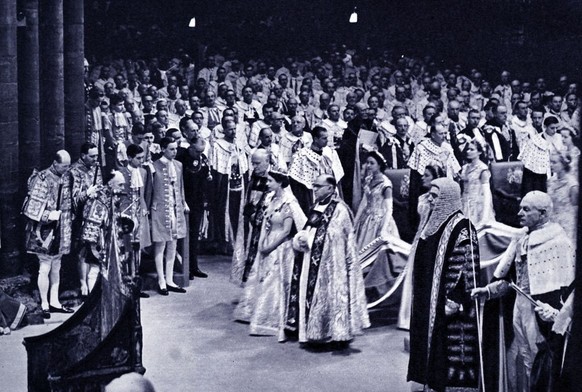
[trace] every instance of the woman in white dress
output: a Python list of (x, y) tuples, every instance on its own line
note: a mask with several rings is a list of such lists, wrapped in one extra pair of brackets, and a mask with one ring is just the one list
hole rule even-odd
[(361, 249), (379, 237), (385, 237), (389, 235), (398, 237), (399, 236), (397, 227), (392, 215), (393, 206), (392, 191), (392, 183), (383, 172), (386, 168), (386, 162), (380, 153), (374, 151), (369, 154), (365, 165), (364, 194), (356, 215), (355, 222), (356, 240), (357, 248)]
[[(383, 172), (387, 165), (382, 155), (376, 151), (369, 152), (365, 165), (366, 173), (364, 184), (364, 193), (355, 218), (356, 248), (360, 251), (377, 239), (386, 240), (391, 236), (399, 238), (398, 230), (392, 214), (393, 207), (392, 190), (392, 183)], [(368, 302), (372, 302), (388, 290), (391, 282), (395, 280), (400, 271), (391, 264), (387, 251), (381, 249), (369, 267), (364, 269), (365, 277), (365, 286), (368, 291)]]
[(296, 199), (288, 189), (289, 180), (286, 174), (270, 170), (268, 177), (268, 186), (270, 193), (266, 202), (267, 207), (264, 213), (264, 219), (259, 240), (259, 251), (251, 270), (241, 299), (234, 313), (236, 320), (250, 322), (250, 335), (277, 335), (279, 341), (285, 341), (285, 335), (283, 329), (288, 300), (289, 287), (294, 260), (294, 252), (292, 246), (293, 235), (305, 225), (306, 219)]
[(576, 247), (577, 222), (579, 185), (577, 179), (571, 175), (570, 171), (572, 160), (570, 156), (564, 153), (560, 153), (554, 152), (550, 158), (550, 163), (553, 175), (548, 181), (548, 193), (552, 199), (553, 207), (553, 213), (552, 217), (553, 221), (561, 225), (564, 230), (569, 234), (573, 246)]
[(468, 142), (464, 150), (466, 162), (461, 171), (462, 189), (462, 206), (463, 214), (470, 219), (477, 229), (481, 227), (486, 223), (495, 220), (490, 183), (491, 174), (487, 165), (480, 159), (484, 152), (483, 146), (478, 142), (475, 140)]
[(578, 166), (579, 158), (581, 153), (579, 148), (574, 144), (573, 137), (573, 133), (572, 129), (566, 127), (562, 127), (559, 131), (562, 137), (563, 144), (565, 148), (565, 153), (571, 157), (570, 171), (570, 175), (574, 177), (574, 178), (578, 178)]

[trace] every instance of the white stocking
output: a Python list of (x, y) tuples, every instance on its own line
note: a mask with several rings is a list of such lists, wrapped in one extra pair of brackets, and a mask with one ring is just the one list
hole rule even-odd
[(42, 309), (48, 310), (49, 308), (48, 296), (49, 286), (49, 278), (48, 276), (51, 268), (51, 264), (50, 260), (44, 260), (39, 257), (39, 263), (40, 261), (39, 269), (39, 273), (37, 282), (39, 290), (41, 301), (41, 305)]
[(176, 256), (177, 240), (173, 240), (168, 242), (167, 243), (165, 255), (166, 263), (166, 280), (168, 285), (172, 286), (176, 286), (173, 280), (173, 276), (174, 266)]
[(62, 307), (59, 300), (60, 273), (61, 263), (61, 258), (59, 257), (53, 259), (51, 265), (50, 276), (49, 274), (50, 282), (50, 305), (58, 308)]
[(87, 281), (88, 277), (87, 278), (89, 265), (82, 260), (79, 260), (78, 265), (78, 270), (80, 281), (81, 295), (84, 295), (83, 296), (87, 295), (90, 290), (88, 287)]
[(87, 274), (88, 294), (92, 291), (94, 287), (99, 274), (100, 269), (101, 268), (97, 265), (90, 264), (89, 267), (88, 276)]
[(160, 289), (166, 289), (166, 280), (164, 276), (164, 251), (166, 247), (166, 242), (154, 242), (154, 255), (156, 270), (158, 277), (158, 282)]

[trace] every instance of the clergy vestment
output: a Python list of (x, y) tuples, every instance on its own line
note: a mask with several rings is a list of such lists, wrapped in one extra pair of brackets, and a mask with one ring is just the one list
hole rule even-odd
[[(289, 296), (289, 301), (285, 329), (298, 333), (299, 342), (310, 342), (349, 341), (370, 325), (366, 304), (363, 277), (357, 255), (352, 215), (347, 205), (338, 199), (333, 198), (326, 204), (319, 204), (310, 209), (306, 226), (295, 237), (293, 246), (298, 252), (295, 258)], [(308, 237), (309, 249), (299, 249), (297, 239), (301, 234)]]

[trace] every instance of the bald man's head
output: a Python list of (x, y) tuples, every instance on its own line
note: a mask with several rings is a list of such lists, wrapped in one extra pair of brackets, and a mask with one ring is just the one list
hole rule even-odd
[(448, 106), (449, 109), (455, 109), (460, 107), (458, 106), (460, 106), (458, 101), (449, 101)]
[(252, 157), (253, 158), (264, 160), (267, 160), (269, 155), (267, 151), (263, 149), (257, 149), (257, 150), (253, 152)]
[(362, 111), (367, 109), (367, 107), (364, 103), (358, 102), (360, 103), (356, 103), (355, 107), (358, 111)]
[(458, 121), (460, 110), (460, 103), (455, 100), (451, 100), (453, 101), (449, 101), (447, 108), (447, 114), (450, 119), (454, 121)]
[(59, 150), (56, 154), (53, 163), (53, 167), (55, 171), (56, 171), (58, 175), (62, 175), (64, 173), (69, 169), (71, 162), (71, 158), (69, 154), (66, 150)]
[(55, 157), (55, 161), (56, 163), (67, 164), (67, 163), (70, 164), (71, 162), (71, 158), (69, 153), (65, 150), (59, 150), (58, 152), (57, 150)]
[(527, 227), (531, 230), (534, 230), (549, 221), (552, 214), (553, 206), (552, 200), (548, 194), (540, 191), (531, 191), (525, 195), (520, 204), (520, 209), (518, 213), (519, 222), (523, 227)]
[(258, 149), (251, 155), (251, 164), (253, 168), (253, 173), (259, 176), (266, 176), (268, 172), (270, 160), (270, 153), (265, 149)]
[(551, 213), (553, 209), (553, 203), (551, 197), (547, 193), (540, 191), (531, 191), (526, 194), (522, 200), (522, 201), (526, 201), (536, 208), (538, 209), (545, 210)]

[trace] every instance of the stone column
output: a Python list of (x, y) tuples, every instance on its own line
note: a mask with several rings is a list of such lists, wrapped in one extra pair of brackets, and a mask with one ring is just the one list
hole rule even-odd
[(63, 0), (44, 0), (39, 2), (39, 20), (40, 56), (42, 60), (40, 64), (40, 98), (41, 142), (41, 166), (45, 167), (51, 164), (57, 151), (65, 147), (64, 118), (64, 84), (63, 33)]
[(74, 159), (79, 155), (80, 146), (85, 141), (84, 122), (84, 105), (85, 101), (84, 78), (84, 1), (72, 0), (64, 0), (64, 70), (65, 146)]
[(18, 28), (18, 88), (19, 106), (18, 110), (19, 120), (19, 146), (20, 174), (20, 189), (25, 191), (26, 185), (25, 179), (31, 174), (33, 168), (39, 168), (40, 162), (40, 108), (39, 85), (39, 46), (38, 13), (38, 0), (26, 0), (22, 2), (26, 25)]
[(6, 276), (15, 275), (20, 271), (19, 253), (18, 246), (21, 242), (22, 236), (17, 233), (16, 226), (19, 208), (18, 193), (19, 176), (18, 119), (17, 53), (17, 0), (1, 0), (0, 5), (0, 221), (1, 238), (0, 261), (0, 275)]

